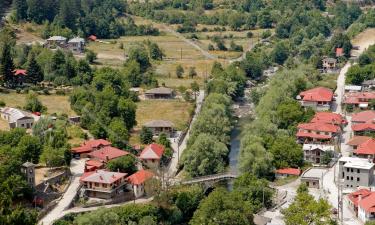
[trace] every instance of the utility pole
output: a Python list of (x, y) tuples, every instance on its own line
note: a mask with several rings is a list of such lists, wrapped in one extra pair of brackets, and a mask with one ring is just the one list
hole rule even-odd
[(180, 48), (180, 60), (182, 60), (182, 48)]

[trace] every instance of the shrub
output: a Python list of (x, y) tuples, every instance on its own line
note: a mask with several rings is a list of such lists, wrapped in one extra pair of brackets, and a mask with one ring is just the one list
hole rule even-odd
[(5, 107), (6, 105), (6, 103), (4, 101), (0, 100), (0, 107)]

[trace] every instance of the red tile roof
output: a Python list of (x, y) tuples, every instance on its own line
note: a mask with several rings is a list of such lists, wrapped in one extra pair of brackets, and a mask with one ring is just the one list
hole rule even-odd
[(74, 153), (88, 153), (92, 151), (92, 148), (88, 146), (78, 146), (80, 147), (75, 147), (70, 150)]
[(22, 69), (18, 69), (14, 70), (14, 75), (16, 76), (21, 75), (25, 75), (23, 76), (27, 75), (27, 71)]
[(111, 142), (108, 141), (103, 139), (92, 139), (94, 140), (89, 140), (84, 143), (84, 145), (85, 145), (89, 146), (93, 148), (97, 148), (101, 146), (107, 146), (111, 145)]
[(107, 184), (111, 184), (127, 175), (126, 173), (112, 172), (107, 171), (103, 170), (95, 170), (97, 171), (87, 172), (85, 173), (81, 176), (80, 181), (83, 182), (104, 183)]
[(345, 94), (344, 99), (344, 103), (347, 104), (364, 104), (368, 103), (371, 99), (375, 99), (375, 92), (351, 92), (353, 93), (349, 93)]
[(369, 139), (358, 146), (354, 153), (359, 154), (370, 155), (374, 155), (375, 153), (375, 140), (373, 139)]
[(303, 101), (309, 101), (316, 102), (318, 101), (331, 102), (333, 98), (333, 91), (330, 89), (322, 87), (317, 87), (312, 89), (304, 91), (299, 94), (301, 97)]
[(342, 115), (330, 112), (317, 112), (314, 116), (312, 120), (309, 122), (314, 123), (325, 123), (338, 125), (345, 124), (346, 122)]
[(305, 132), (301, 131), (298, 131), (296, 135), (298, 137), (305, 137), (309, 138), (322, 139), (330, 139), (331, 137), (332, 136), (319, 134)]
[(96, 41), (97, 39), (98, 38), (94, 35), (91, 35), (87, 38), (92, 41)]
[(357, 113), (356, 113), (352, 115), (352, 122), (360, 123), (364, 123), (371, 122), (375, 119), (375, 111), (371, 110), (367, 110), (369, 111), (364, 111)]
[(163, 154), (165, 149), (164, 146), (159, 144), (153, 143), (154, 144), (147, 145), (141, 153), (139, 157), (139, 158), (144, 159), (161, 159), (161, 158)]
[(74, 153), (88, 153), (92, 151), (97, 148), (98, 148), (102, 146), (110, 146), (111, 144), (111, 143), (103, 139), (98, 139), (94, 140), (89, 140), (84, 142), (81, 146), (73, 148), (70, 150)]
[(352, 125), (352, 130), (355, 131), (375, 131), (375, 124), (369, 123), (365, 123), (361, 124), (356, 124)]
[(336, 48), (336, 55), (337, 57), (342, 56), (344, 55), (344, 51), (343, 48)]
[(320, 122), (321, 123), (302, 123), (297, 126), (298, 129), (309, 130), (323, 132), (333, 132), (335, 133), (340, 131), (340, 127), (336, 125), (324, 123)]
[(85, 162), (86, 166), (92, 166), (98, 168), (102, 167), (104, 165), (103, 163), (96, 160), (89, 160)]
[(91, 158), (95, 158), (105, 162), (119, 157), (124, 156), (129, 154), (129, 152), (110, 146), (107, 146), (103, 148), (102, 149), (91, 152), (89, 155)]
[(350, 139), (348, 143), (347, 141), (347, 145), (352, 146), (357, 146), (361, 144), (370, 139), (371, 139), (370, 137), (366, 136), (354, 136), (351, 140)]
[(375, 192), (372, 192), (372, 193), (358, 202), (359, 207), (366, 211), (368, 213), (375, 212)]
[(278, 174), (282, 174), (293, 175), (299, 176), (301, 172), (301, 170), (300, 169), (292, 168), (282, 168), (284, 169), (279, 169), (275, 171), (277, 175)]
[(139, 185), (145, 183), (145, 181), (146, 181), (154, 176), (154, 174), (152, 172), (144, 170), (140, 170), (135, 173), (127, 178), (127, 179), (131, 184), (135, 185)]
[(369, 196), (372, 192), (370, 190), (364, 189), (360, 189), (360, 190), (353, 192), (348, 195), (349, 200), (357, 207), (358, 207), (358, 204), (359, 196), (363, 197), (361, 198), (363, 199)]

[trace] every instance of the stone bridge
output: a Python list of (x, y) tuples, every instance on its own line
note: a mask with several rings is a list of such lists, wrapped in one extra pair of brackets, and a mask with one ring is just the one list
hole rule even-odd
[(225, 180), (230, 180), (235, 179), (238, 175), (233, 173), (227, 172), (229, 173), (223, 173), (210, 175), (198, 177), (191, 179), (180, 181), (179, 183), (183, 185), (189, 185), (201, 183), (213, 183)]

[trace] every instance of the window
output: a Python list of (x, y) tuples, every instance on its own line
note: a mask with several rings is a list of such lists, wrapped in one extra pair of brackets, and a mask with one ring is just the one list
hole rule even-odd
[(313, 186), (317, 185), (316, 184), (316, 182), (313, 182)]
[(349, 180), (349, 176), (348, 177), (347, 175), (346, 180)]
[(351, 172), (353, 172), (353, 168), (351, 168)]
[(347, 172), (349, 172), (349, 168), (347, 168)]
[(103, 186), (102, 184), (103, 188), (107, 188), (107, 184), (103, 184)]
[(342, 172), (342, 179), (344, 179), (345, 175), (344, 177), (344, 172)]
[(357, 181), (359, 182), (360, 181), (360, 177), (357, 177)]
[(357, 169), (357, 173), (360, 173), (360, 169)]
[(95, 183), (95, 187), (99, 187), (99, 183)]
[(353, 177), (351, 177), (351, 180), (353, 180)]

